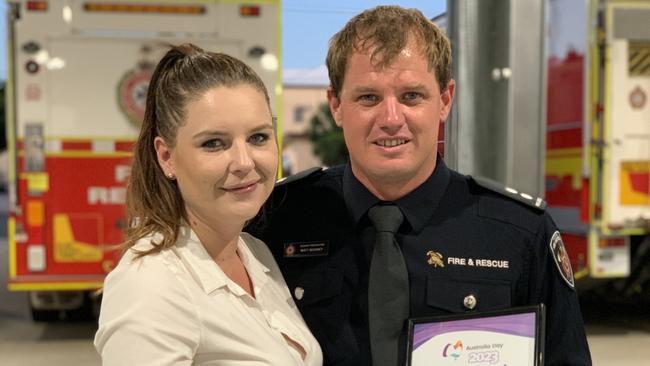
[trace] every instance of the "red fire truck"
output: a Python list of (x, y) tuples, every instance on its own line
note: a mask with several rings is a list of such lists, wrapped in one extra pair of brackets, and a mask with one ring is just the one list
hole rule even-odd
[(454, 45), (455, 78), (458, 86), (451, 119), (445, 130), (445, 159), (453, 167), (465, 173), (487, 177), (504, 184), (522, 197), (539, 196), (546, 199), (549, 212), (557, 224), (567, 247), (578, 284), (584, 289), (594, 287), (625, 296), (650, 295), (650, 115), (650, 0), (558, 0), (495, 2), (457, 0), (450, 3), (448, 32)]
[(258, 72), (271, 92), (272, 105), (276, 106), (275, 90), (279, 88), (278, 54), (279, 34), (279, 1), (183, 1), (70, 0), (66, 1), (9, 1), (9, 71), (7, 89), (7, 130), (9, 161), (8, 186), (10, 205), (8, 225), (9, 263), (9, 290), (28, 291), (34, 320), (44, 320), (87, 310), (91, 293), (101, 287), (105, 274), (111, 270), (118, 259), (124, 221), (125, 184), (129, 176), (131, 151), (143, 115), (148, 82), (156, 62), (168, 49), (168, 45), (190, 42), (208, 50), (228, 53), (245, 61)]
[(551, 214), (563, 230), (563, 239), (572, 257), (572, 264), (577, 278), (605, 279), (622, 278), (619, 286), (627, 296), (642, 291), (642, 285), (650, 279), (648, 264), (650, 257), (650, 138), (650, 29), (650, 1), (585, 1), (555, 0), (548, 2), (547, 31), (546, 148), (546, 196)]

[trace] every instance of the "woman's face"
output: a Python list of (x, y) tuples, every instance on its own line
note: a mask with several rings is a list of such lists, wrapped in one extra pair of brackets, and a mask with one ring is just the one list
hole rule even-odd
[(177, 130), (175, 147), (169, 147), (161, 137), (156, 137), (155, 144), (159, 162), (165, 174), (173, 173), (185, 203), (185, 208), (189, 218), (200, 221), (210, 228), (228, 221), (243, 222), (254, 217), (273, 189), (278, 166), (278, 151), (270, 112), (264, 95), (252, 86), (244, 84), (232, 87), (221, 86), (209, 90), (199, 99), (187, 104), (185, 121)]

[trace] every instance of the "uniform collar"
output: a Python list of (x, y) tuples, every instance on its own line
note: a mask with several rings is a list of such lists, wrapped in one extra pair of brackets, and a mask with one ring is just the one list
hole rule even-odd
[(352, 172), (350, 163), (347, 163), (343, 174), (343, 197), (347, 207), (357, 225), (368, 209), (378, 203), (380, 200), (375, 196), (356, 178)]
[[(450, 180), (450, 172), (440, 155), (438, 155), (434, 171), (426, 181), (414, 190), (405, 196), (394, 202), (401, 210), (414, 231), (418, 233), (423, 229), (437, 208), (446, 190)], [(351, 169), (350, 163), (347, 163), (343, 176), (343, 197), (350, 213), (357, 225), (369, 208), (381, 201), (369, 191), (354, 175)]]
[[(227, 287), (229, 291), (238, 296), (246, 295), (247, 293), (230, 279), (226, 275), (211, 257), (194, 232), (189, 226), (181, 226), (176, 244), (172, 249), (184, 264), (188, 270), (207, 294), (209, 294), (218, 289), (223, 287)], [(244, 239), (240, 235), (237, 250), (256, 289), (260, 290), (268, 280), (267, 272), (270, 270), (260, 262), (252, 253)]]

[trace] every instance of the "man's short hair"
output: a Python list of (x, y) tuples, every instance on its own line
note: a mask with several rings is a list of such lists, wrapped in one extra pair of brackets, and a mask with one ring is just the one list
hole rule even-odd
[(397, 6), (379, 6), (363, 12), (351, 19), (342, 30), (335, 34), (331, 39), (326, 61), (331, 85), (334, 95), (338, 98), (343, 84), (347, 63), (353, 52), (365, 52), (372, 48), (371, 61), (375, 66), (384, 67), (389, 66), (406, 46), (410, 40), (415, 40), (422, 54), (428, 61), (429, 71), (434, 70), (441, 91), (445, 90), (451, 77), (451, 49), (449, 40), (441, 29), (428, 19), (418, 9), (407, 9)]

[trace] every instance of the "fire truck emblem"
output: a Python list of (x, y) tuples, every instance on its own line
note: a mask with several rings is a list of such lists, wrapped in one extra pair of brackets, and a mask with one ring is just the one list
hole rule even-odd
[(644, 107), (647, 99), (646, 93), (644, 92), (645, 91), (638, 86), (630, 93), (629, 98), (629, 102), (633, 109), (640, 109)]
[(444, 267), (443, 256), (439, 252), (429, 251), (426, 254), (428, 258), (427, 263), (435, 267)]
[(118, 84), (118, 101), (120, 108), (130, 122), (139, 128), (143, 120), (146, 102), (147, 91), (152, 74), (151, 68), (137, 68), (137, 69), (127, 71)]
[(561, 276), (568, 285), (573, 289), (575, 288), (575, 284), (574, 277), (569, 257), (567, 252), (565, 248), (559, 232), (555, 231), (550, 241), (551, 254), (556, 264)]

